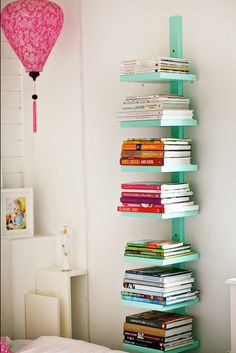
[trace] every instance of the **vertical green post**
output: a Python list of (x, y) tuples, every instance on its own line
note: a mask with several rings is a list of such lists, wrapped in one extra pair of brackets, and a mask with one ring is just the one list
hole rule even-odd
[[(170, 18), (169, 26), (170, 46), (170, 57), (182, 58), (182, 16), (175, 16)], [(184, 241), (184, 218), (178, 218), (172, 220), (172, 240), (177, 241)], [(174, 81), (170, 83), (170, 93), (174, 94), (183, 95), (183, 81)], [(176, 138), (184, 138), (184, 127), (171, 127), (171, 137)], [(185, 172), (178, 172), (172, 173), (171, 180), (173, 182), (178, 183), (184, 182), (185, 178)], [(179, 267), (183, 267), (182, 265)]]
[[(169, 49), (170, 53), (170, 57), (182, 58), (182, 16), (174, 16), (169, 18), (169, 33), (170, 47)], [(172, 220), (172, 241), (184, 241), (184, 217), (178, 218)], [(173, 94), (183, 95), (183, 81), (172, 81), (170, 84), (170, 93)], [(171, 181), (175, 183), (183, 183), (185, 180), (185, 172), (176, 172), (171, 174)], [(184, 138), (184, 127), (171, 127), (171, 137), (176, 138)], [(185, 311), (184, 308), (181, 308), (175, 311), (180, 314), (184, 314)], [(179, 268), (184, 268), (184, 264), (179, 264)]]

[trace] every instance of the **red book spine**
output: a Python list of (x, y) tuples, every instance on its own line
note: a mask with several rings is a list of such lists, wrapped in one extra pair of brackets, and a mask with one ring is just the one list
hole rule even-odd
[(117, 210), (120, 212), (132, 212), (155, 213), (164, 213), (164, 207), (149, 207), (131, 206), (118, 206)]
[(135, 157), (137, 158), (120, 158), (120, 165), (142, 165), (151, 166), (162, 166), (163, 164), (163, 158), (141, 158)]
[(161, 198), (161, 194), (155, 193), (144, 193), (128, 192), (122, 192), (121, 195), (123, 197), (134, 197), (151, 198)]

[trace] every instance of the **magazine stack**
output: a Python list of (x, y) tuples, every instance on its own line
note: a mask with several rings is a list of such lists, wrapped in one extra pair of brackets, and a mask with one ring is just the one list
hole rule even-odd
[(129, 120), (133, 121), (152, 120), (159, 120), (163, 119), (174, 120), (193, 119), (193, 110), (189, 109), (190, 99), (183, 96), (171, 94), (155, 94), (157, 95), (139, 96), (127, 96), (123, 102), (122, 111), (117, 113), (117, 118), (121, 121), (125, 121)]
[(120, 75), (128, 75), (148, 73), (162, 72), (173, 73), (177, 73), (184, 74), (189, 73), (190, 69), (189, 60), (181, 58), (163, 57), (154, 57), (149, 59), (141, 59), (125, 60), (121, 62), (120, 71)]
[(199, 291), (193, 287), (194, 279), (192, 276), (192, 271), (189, 269), (181, 269), (168, 266), (164, 267), (160, 266), (153, 266), (144, 268), (130, 269), (125, 271), (123, 283), (123, 289), (121, 292), (122, 299), (132, 301), (160, 305), (166, 307), (176, 304), (196, 300), (198, 299)]

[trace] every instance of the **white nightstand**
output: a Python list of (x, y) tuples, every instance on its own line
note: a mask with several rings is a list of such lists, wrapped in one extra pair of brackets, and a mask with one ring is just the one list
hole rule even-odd
[[(50, 296), (59, 298), (60, 304), (60, 328), (61, 336), (63, 337), (72, 338), (72, 307), (76, 307), (76, 296), (72, 292), (81, 277), (86, 275), (88, 271), (81, 269), (73, 269), (70, 271), (62, 271), (61, 267), (56, 266), (40, 269), (36, 272), (36, 293), (38, 294)], [(74, 300), (71, 299), (74, 297)]]

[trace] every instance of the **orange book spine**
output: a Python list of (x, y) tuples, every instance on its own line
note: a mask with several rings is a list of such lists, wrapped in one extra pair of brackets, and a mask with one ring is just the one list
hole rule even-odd
[(164, 151), (122, 151), (121, 153), (121, 157), (124, 158), (133, 158), (137, 157), (148, 158), (163, 158), (164, 156)]
[(158, 151), (163, 151), (164, 149), (164, 144), (162, 143), (149, 143), (143, 144), (139, 143), (133, 144), (123, 143), (122, 146), (122, 150), (129, 150), (133, 151), (140, 150), (147, 151), (151, 150)]

